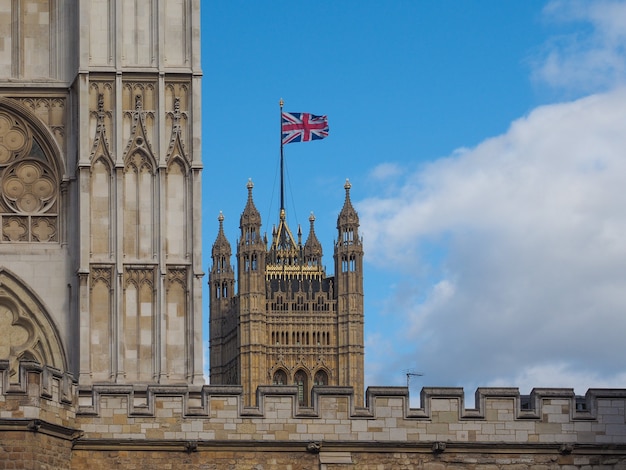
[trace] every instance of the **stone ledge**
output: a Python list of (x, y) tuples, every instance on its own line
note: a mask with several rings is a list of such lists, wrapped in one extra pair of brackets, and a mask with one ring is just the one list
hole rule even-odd
[(38, 419), (0, 419), (0, 432), (13, 431), (26, 431), (45, 434), (51, 436), (67, 440), (75, 440), (84, 434), (81, 430), (59, 425)]
[[(197, 451), (246, 451), (283, 452), (306, 451), (310, 441), (301, 441), (217, 440), (147, 440), (117, 439), (91, 439), (78, 438), (73, 445), (73, 449), (103, 451), (107, 450), (160, 451), (189, 451), (190, 445)], [(434, 441), (411, 442), (397, 441), (370, 441), (364, 446), (362, 442), (346, 441), (318, 441), (320, 453), (353, 452), (369, 453), (392, 452), (417, 453), (432, 454)], [(495, 442), (446, 442), (445, 453), (458, 453), (521, 454), (545, 453), (562, 454), (562, 445), (557, 443), (517, 443)], [(626, 444), (617, 445), (595, 444), (573, 444), (571, 448), (571, 453), (614, 455), (626, 455)]]

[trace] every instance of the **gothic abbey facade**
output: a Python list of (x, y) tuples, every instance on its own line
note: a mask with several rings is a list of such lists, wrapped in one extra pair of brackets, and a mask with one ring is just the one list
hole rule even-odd
[(359, 219), (350, 199), (350, 182), (345, 183), (345, 201), (337, 220), (337, 239), (334, 249), (334, 277), (326, 274), (322, 260), (323, 250), (314, 230), (315, 217), (311, 213), (309, 235), (303, 244), (300, 226), (295, 238), (287, 223), (285, 209), (280, 209), (278, 226), (273, 226), (271, 242), (261, 235), (261, 218), (253, 200), (253, 185), (251, 181), (247, 184), (248, 194), (247, 202), (240, 219), (240, 236), (237, 243), (237, 276), (239, 291), (234, 293), (235, 273), (230, 263), (231, 247), (223, 232), (223, 214), (219, 216), (219, 232), (212, 249), (212, 267), (210, 273), (210, 384), (242, 384), (245, 404), (252, 405), (258, 386), (295, 384), (298, 388), (298, 403), (309, 407), (312, 387), (318, 385), (353, 386), (356, 402), (363, 404), (364, 363), (363, 316), (363, 248), (359, 232)]
[(10, 356), (11, 378), (16, 378), (16, 361), (30, 359), (73, 375), (81, 388), (97, 383), (203, 383), (201, 329), (201, 286), (202, 278), (200, 225), (200, 90), (198, 2), (133, 0), (124, 4), (111, 0), (80, 2), (65, 0), (23, 0), (3, 3), (0, 25), (0, 89), (1, 273), (4, 290), (2, 342)]
[[(525, 398), (514, 388), (477, 389), (475, 408), (466, 409), (462, 388), (423, 388), (420, 408), (411, 408), (405, 387), (370, 387), (363, 392), (363, 253), (349, 185), (339, 218), (333, 277), (324, 272), (312, 218), (306, 242), (290, 231), (283, 212), (270, 242), (261, 236), (261, 221), (249, 188), (237, 248), (238, 293), (222, 224), (211, 256), (211, 384), (204, 384), (202, 357), (202, 283), (206, 281), (201, 258), (201, 137), (200, 0), (0, 0), (0, 469), (66, 470), (128, 468), (373, 470), (383, 468), (440, 470), (446, 468), (517, 470), (522, 468), (583, 470), (626, 468), (626, 390), (590, 389), (584, 397), (576, 397), (572, 389), (536, 389)], [(204, 155), (205, 162), (220, 156)]]

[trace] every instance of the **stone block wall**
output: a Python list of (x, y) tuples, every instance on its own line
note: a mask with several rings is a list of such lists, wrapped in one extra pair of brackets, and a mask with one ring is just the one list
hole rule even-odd
[(75, 420), (75, 387), (72, 377), (57, 370), (31, 362), (21, 362), (17, 380), (10, 380), (9, 360), (0, 361), (0, 470), (9, 469), (70, 469), (72, 443), (81, 435), (80, 431), (71, 427)]
[[(576, 397), (571, 389), (535, 389), (530, 396), (521, 396), (515, 388), (481, 388), (476, 391), (475, 408), (466, 408), (462, 388), (423, 388), (420, 407), (410, 409), (408, 391), (405, 387), (369, 387), (366, 407), (356, 407), (351, 387), (314, 387), (310, 407), (298, 407), (297, 386), (261, 386), (257, 393), (258, 407), (244, 407), (242, 387), (220, 386), (96, 384), (80, 388), (64, 374), (26, 361), (20, 364), (19, 382), (9, 383), (8, 364), (0, 363), (1, 380), (0, 407), (0, 468), (72, 469), (151, 468), (231, 469), (363, 469), (400, 468), (493, 470), (554, 469), (582, 470), (626, 468), (626, 389), (590, 389), (584, 397)], [(16, 467), (15, 461), (28, 462)]]
[(0, 424), (0, 470), (11, 469), (35, 469), (40, 470), (47, 469), (53, 470), (71, 469), (71, 441), (31, 430), (11, 431), (6, 431), (1, 428), (5, 427)]

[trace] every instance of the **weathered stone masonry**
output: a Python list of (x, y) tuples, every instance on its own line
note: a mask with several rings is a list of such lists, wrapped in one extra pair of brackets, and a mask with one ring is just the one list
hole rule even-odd
[[(338, 221), (334, 282), (323, 271), (321, 246), (311, 225), (309, 238), (301, 248), (285, 242), (264, 258), (256, 242), (239, 247), (241, 266), (258, 266), (241, 279), (249, 284), (243, 291), (245, 348), (242, 368), (255, 373), (241, 375), (227, 358), (236, 348), (234, 329), (239, 317), (225, 317), (236, 280), (232, 271), (215, 269), (205, 277), (201, 252), (202, 172), (208, 182), (216, 177), (212, 160), (225, 155), (202, 155), (200, 39), (200, 0), (1, 0), (0, 5), (0, 469), (68, 470), (131, 469), (262, 469), (379, 470), (384, 469), (581, 470), (626, 468), (626, 390), (591, 390), (582, 399), (567, 389), (536, 389), (530, 397), (521, 397), (516, 389), (478, 389), (475, 409), (466, 409), (462, 389), (424, 388), (419, 409), (410, 409), (407, 388), (375, 387), (363, 394), (363, 326), (362, 256), (357, 215), (347, 198)], [(212, 362), (212, 386), (204, 386), (202, 331), (202, 285), (209, 277), (222, 294), (213, 313), (212, 345), (218, 360)], [(296, 283), (284, 284), (301, 269), (324, 289), (298, 290), (302, 303), (288, 297)], [(308, 307), (325, 328), (295, 326), (288, 315), (301, 315)], [(295, 303), (294, 308), (266, 308), (268, 279), (273, 296)], [(260, 240), (260, 218), (248, 211), (250, 240)], [(266, 328), (266, 338), (252, 325), (269, 313), (277, 328)], [(220, 241), (215, 257), (225, 269), (231, 248)], [(293, 261), (283, 280), (278, 258)], [(299, 343), (309, 343), (308, 358), (301, 360)], [(259, 269), (266, 258), (271, 261), (267, 274)], [(228, 327), (218, 334), (220, 321)], [(260, 386), (267, 382), (290, 385)], [(257, 354), (263, 344), (268, 354)], [(326, 348), (320, 361), (318, 347)]]
[[(516, 388), (479, 388), (476, 393), (476, 409), (465, 409), (462, 388), (423, 388), (420, 408), (410, 408), (408, 392), (405, 387), (369, 387), (366, 408), (355, 407), (352, 389), (344, 387), (314, 387), (309, 408), (298, 407), (297, 386), (270, 386), (258, 388), (258, 407), (243, 407), (241, 387), (223, 386), (157, 385), (145, 386), (106, 384), (80, 388), (69, 377), (33, 363), (21, 363), (19, 384), (8, 386), (8, 366), (2, 362), (0, 469), (9, 468), (180, 468), (270, 468), (434, 468), (594, 468), (626, 468), (626, 390), (590, 389), (584, 398), (575, 397), (571, 389), (535, 389), (529, 397), (520, 396)], [(12, 467), (7, 463), (32, 456), (32, 467)]]

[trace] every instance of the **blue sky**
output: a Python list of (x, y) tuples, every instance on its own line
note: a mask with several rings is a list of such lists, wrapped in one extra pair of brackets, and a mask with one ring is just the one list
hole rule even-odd
[[(306, 237), (310, 211), (316, 214), (316, 233), (324, 247), (327, 270), (332, 272), (332, 249), (337, 215), (343, 204), (345, 179), (350, 178), (352, 200), (360, 214), (365, 253), (366, 385), (403, 385), (407, 368), (425, 374), (412, 380), (411, 393), (415, 399), (422, 386), (463, 386), (471, 395), (477, 386), (517, 386), (525, 394), (533, 387), (572, 387), (581, 394), (589, 387), (624, 387), (626, 363), (620, 332), (626, 328), (626, 197), (622, 188), (626, 165), (626, 91), (626, 4), (622, 2), (534, 1), (321, 1), (313, 2), (212, 0), (202, 3), (203, 133), (203, 247), (206, 270), (210, 264), (210, 249), (217, 233), (219, 211), (223, 211), (227, 236), (234, 248), (249, 177), (254, 181), (254, 197), (268, 235), (278, 217), (279, 99), (284, 98), (286, 111), (328, 114), (331, 135), (325, 140), (285, 146), (287, 219), (293, 231), (301, 223)], [(206, 293), (204, 325), (208, 325), (208, 297)]]

